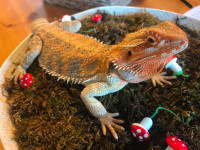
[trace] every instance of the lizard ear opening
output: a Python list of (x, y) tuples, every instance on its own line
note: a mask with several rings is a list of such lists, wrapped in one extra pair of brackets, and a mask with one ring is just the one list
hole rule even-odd
[(128, 54), (128, 56), (132, 56), (132, 53), (129, 49)]

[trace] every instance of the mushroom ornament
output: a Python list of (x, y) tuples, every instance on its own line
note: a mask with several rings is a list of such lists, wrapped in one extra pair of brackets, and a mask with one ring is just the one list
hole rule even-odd
[(63, 22), (67, 21), (71, 21), (71, 16), (67, 15), (63, 15), (65, 16), (62, 16), (61, 21)]
[(140, 141), (145, 141), (149, 140), (150, 136), (149, 132), (147, 131), (152, 127), (153, 123), (152, 118), (157, 114), (160, 109), (165, 110), (169, 112), (175, 116), (176, 116), (179, 121), (180, 119), (175, 113), (170, 110), (163, 107), (158, 107), (155, 112), (151, 117), (146, 117), (139, 123), (133, 123), (131, 126), (131, 131), (134, 137)]
[(98, 14), (96, 14), (95, 16), (94, 14), (92, 21), (93, 19), (93, 23), (94, 22), (100, 23), (102, 18), (102, 15)]
[(133, 123), (131, 127), (131, 131), (134, 137), (138, 139), (140, 141), (147, 141), (150, 137), (150, 135), (148, 131), (151, 127), (153, 124), (153, 122), (151, 118), (147, 117), (146, 117), (139, 123)]
[(32, 85), (33, 81), (32, 75), (30, 73), (26, 73), (20, 80), (20, 83), (23, 88), (26, 88)]
[(170, 136), (166, 138), (166, 143), (167, 141), (168, 147), (164, 150), (188, 150), (188, 149), (185, 143), (180, 139), (174, 136)]
[(166, 66), (165, 68), (169, 68), (173, 71), (173, 75), (183, 75), (184, 77), (183, 72), (183, 71), (181, 67), (177, 62), (177, 57), (173, 56)]

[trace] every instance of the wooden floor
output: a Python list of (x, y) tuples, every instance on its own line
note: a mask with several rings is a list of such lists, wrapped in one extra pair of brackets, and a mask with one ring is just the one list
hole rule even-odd
[[(0, 0), (1, 5), (0, 6), (1, 13), (0, 14), (0, 66), (2, 65), (5, 60), (21, 41), (30, 34), (30, 25), (34, 19), (40, 18), (42, 17), (47, 18), (50, 22), (54, 20), (56, 18), (60, 18), (62, 15), (66, 14), (70, 15), (79, 12), (79, 11), (67, 9), (63, 7), (49, 5), (41, 0)], [(191, 9), (179, 0), (133, 0), (130, 5), (131, 6), (135, 6), (148, 8), (152, 8), (161, 9), (178, 13), (182, 14)], [(187, 0), (194, 6), (196, 6), (200, 4), (200, 0)], [(0, 144), (0, 150), (3, 150), (1, 143)]]

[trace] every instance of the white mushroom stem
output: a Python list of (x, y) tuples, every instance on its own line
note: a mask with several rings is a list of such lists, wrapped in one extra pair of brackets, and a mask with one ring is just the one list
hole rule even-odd
[(181, 72), (182, 70), (182, 68), (178, 65), (180, 64), (176, 63), (177, 59), (176, 57), (172, 59), (166, 66), (166, 68), (170, 68), (172, 71), (177, 72)]
[(148, 131), (150, 129), (153, 124), (153, 122), (151, 118), (147, 117), (146, 117), (139, 123)]
[(175, 62), (176, 63), (174, 63), (169, 67), (172, 71), (177, 72), (183, 71), (182, 70), (182, 69), (179, 65), (179, 64)]
[(175, 150), (173, 149), (169, 146), (164, 150)]

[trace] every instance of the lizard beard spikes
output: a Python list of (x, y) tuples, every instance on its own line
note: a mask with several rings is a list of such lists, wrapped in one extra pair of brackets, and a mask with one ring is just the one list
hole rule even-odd
[(173, 56), (164, 57), (166, 58), (158, 57), (157, 58), (153, 56), (151, 57), (144, 58), (142, 59), (137, 61), (132, 64), (122, 65), (117, 65), (118, 63), (118, 59), (116, 59), (112, 61), (114, 66), (115, 66), (115, 69), (120, 70), (129, 71), (133, 76), (137, 75), (138, 76), (146, 76), (150, 77), (158, 73), (159, 72), (161, 72), (165, 65), (170, 59)]

